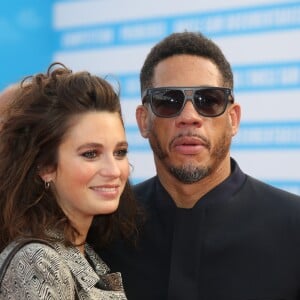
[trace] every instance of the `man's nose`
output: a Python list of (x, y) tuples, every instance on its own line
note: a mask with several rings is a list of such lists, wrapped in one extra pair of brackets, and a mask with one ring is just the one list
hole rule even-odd
[(185, 104), (182, 111), (176, 119), (176, 125), (179, 126), (191, 125), (196, 126), (201, 126), (202, 122), (202, 119), (198, 112), (196, 110), (193, 104), (192, 100), (188, 99)]

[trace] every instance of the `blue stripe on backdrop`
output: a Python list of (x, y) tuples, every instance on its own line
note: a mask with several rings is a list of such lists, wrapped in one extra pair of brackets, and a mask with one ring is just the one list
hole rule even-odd
[[(241, 65), (233, 65), (233, 69), (235, 80), (235, 92), (254, 92), (276, 90), (283, 90), (300, 89), (300, 61), (288, 61), (286, 62), (273, 62), (265, 64)], [(140, 98), (139, 73), (129, 73), (127, 74), (121, 74), (117, 75), (121, 88), (121, 93), (122, 97), (131, 98)]]
[(154, 43), (168, 34), (172, 32), (187, 30), (197, 31), (198, 30), (213, 38), (234, 35), (249, 34), (262, 32), (277, 31), (300, 28), (300, 2), (287, 2), (287, 3), (245, 7), (241, 8), (215, 10), (207, 12), (195, 12), (187, 14), (150, 18), (137, 19), (123, 22), (107, 23), (104, 25), (98, 24), (70, 29), (66, 29), (58, 31), (58, 40), (57, 51), (81, 49), (101, 48), (126, 45), (134, 45), (146, 43)]
[(243, 92), (277, 90), (300, 89), (300, 61), (288, 61), (284, 62), (277, 62), (265, 64), (257, 64), (245, 65), (233, 66), (233, 70), (235, 78), (235, 90), (239, 92)]
[(242, 122), (240, 128), (239, 132), (233, 141), (232, 148), (235, 150), (252, 150), (256, 149), (263, 150), (287, 150), (300, 149), (300, 121), (299, 121), (258, 122)]
[[(279, 121), (277, 122), (273, 121), (271, 122), (242, 122), (240, 128), (239, 132), (233, 140), (232, 149), (241, 151), (246, 150), (291, 150), (300, 149), (300, 121), (291, 121), (287, 122)], [(147, 139), (146, 140), (141, 137), (137, 126), (133, 125), (131, 126), (126, 126), (126, 130), (128, 141), (129, 141), (130, 151), (135, 151), (146, 152), (150, 150)]]

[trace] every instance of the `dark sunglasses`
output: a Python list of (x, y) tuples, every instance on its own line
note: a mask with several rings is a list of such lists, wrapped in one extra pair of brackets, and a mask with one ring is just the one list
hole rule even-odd
[(157, 88), (150, 88), (145, 90), (142, 99), (142, 103), (148, 102), (149, 103), (154, 114), (159, 117), (168, 118), (174, 117), (179, 115), (185, 106), (187, 100), (191, 100), (197, 112), (201, 115), (207, 117), (216, 117), (224, 113), (229, 102), (233, 104), (234, 100), (232, 91), (230, 88), (216, 87), (161, 87)]

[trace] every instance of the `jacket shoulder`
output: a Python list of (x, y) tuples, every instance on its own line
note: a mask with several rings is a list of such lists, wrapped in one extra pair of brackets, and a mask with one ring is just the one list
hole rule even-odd
[[(20, 248), (12, 258), (11, 262), (12, 264), (17, 261), (21, 259), (28, 260), (32, 259), (35, 257), (43, 256), (48, 253), (50, 253), (50, 254), (58, 257), (58, 255), (54, 248), (49, 245), (35, 242), (33, 242), (25, 245)], [(18, 244), (19, 243), (15, 241), (11, 243), (1, 252), (0, 257), (0, 266), (3, 264), (4, 260), (8, 257)]]
[(276, 207), (280, 207), (284, 209), (294, 209), (300, 214), (300, 196), (284, 190), (273, 186), (250, 176), (247, 176), (245, 183), (238, 192), (237, 195), (242, 194), (243, 198), (253, 201), (262, 207), (264, 204), (271, 205), (275, 209)]
[(254, 190), (255, 191), (262, 191), (274, 196), (287, 198), (291, 198), (296, 200), (300, 200), (300, 196), (282, 189), (276, 187), (269, 184), (247, 175), (247, 178), (245, 184), (245, 188)]

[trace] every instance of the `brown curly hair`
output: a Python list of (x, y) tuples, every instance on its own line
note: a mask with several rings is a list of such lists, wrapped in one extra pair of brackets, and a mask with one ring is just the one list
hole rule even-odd
[[(118, 112), (123, 123), (120, 101), (118, 94), (106, 80), (86, 72), (73, 72), (60, 63), (53, 63), (45, 74), (41, 73), (24, 79), (21, 85), (21, 90), (16, 100), (12, 103), (6, 115), (0, 136), (0, 251), (13, 240), (20, 237), (29, 236), (52, 240), (47, 234), (48, 230), (63, 232), (63, 241), (66, 245), (70, 245), (78, 233), (57, 203), (55, 195), (50, 189), (45, 192), (44, 184), (39, 175), (39, 169), (49, 166), (56, 168), (58, 160), (58, 148), (70, 126), (72, 116), (92, 111), (99, 111)], [(87, 241), (94, 245), (103, 245), (109, 242), (116, 231), (127, 237), (131, 236), (136, 232), (135, 219), (138, 210), (128, 181), (121, 197), (119, 207), (113, 214), (95, 216), (88, 236)]]

